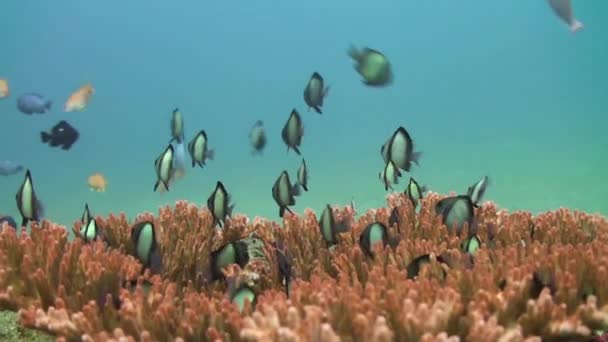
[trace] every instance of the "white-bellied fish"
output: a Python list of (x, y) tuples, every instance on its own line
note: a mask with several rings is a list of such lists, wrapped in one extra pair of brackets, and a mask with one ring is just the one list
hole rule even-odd
[(80, 230), (80, 234), (86, 244), (93, 241), (99, 237), (99, 231), (96, 220), (94, 218), (90, 218), (87, 223), (83, 224)]
[(144, 268), (149, 268), (153, 274), (160, 274), (163, 269), (162, 260), (159, 252), (154, 223), (150, 221), (144, 221), (136, 224), (132, 227), (131, 238), (135, 253), (135, 257), (143, 264)]
[(44, 208), (41, 201), (37, 197), (29, 168), (26, 172), (24, 180), (16, 195), (16, 201), (18, 209), (22, 217), (21, 227), (26, 227), (27, 223), (31, 221), (35, 221), (37, 222), (41, 221), (44, 215)]
[(277, 179), (274, 184), (272, 188), (272, 196), (275, 201), (279, 207), (279, 216), (283, 217), (285, 210), (293, 214), (289, 207), (295, 205), (295, 196), (299, 196), (299, 185), (292, 185), (287, 171), (283, 170)]
[(308, 169), (306, 163), (304, 159), (302, 159), (302, 163), (297, 172), (297, 185), (301, 186), (305, 191), (308, 191), (308, 177), (309, 179)]
[(420, 158), (423, 153), (414, 151), (413, 141), (410, 135), (403, 127), (399, 127), (393, 134), (389, 140), (388, 145), (384, 145), (381, 150), (384, 159), (393, 161), (396, 167), (407, 172), (409, 172), (412, 163), (418, 164)]
[(443, 222), (449, 231), (456, 229), (457, 235), (460, 235), (464, 225), (467, 224), (469, 229), (469, 234), (473, 233), (474, 227), (473, 228), (474, 218), (474, 206), (471, 198), (467, 195), (459, 195), (445, 198), (437, 202), (435, 209), (437, 214), (442, 216)]
[(379, 178), (383, 183), (387, 192), (389, 188), (392, 190), (392, 184), (398, 184), (398, 179), (401, 175), (399, 170), (393, 162), (389, 160), (385, 165), (382, 171), (379, 172)]
[(405, 191), (405, 195), (409, 198), (412, 203), (414, 207), (418, 207), (419, 202), (423, 199), (424, 195), (424, 192), (428, 191), (426, 186), (421, 186), (415, 181), (413, 177), (410, 177), (410, 179)]
[[(407, 271), (407, 279), (415, 279), (419, 274), (423, 266), (430, 265), (433, 261), (438, 264), (442, 264), (449, 267), (448, 263), (442, 255), (436, 256), (429, 254), (425, 254), (417, 257), (412, 260), (408, 265), (406, 269)], [(447, 273), (443, 267), (441, 267), (443, 278), (447, 277)]]
[(222, 279), (224, 278), (223, 269), (232, 264), (236, 264), (243, 268), (246, 266), (250, 259), (248, 251), (248, 247), (246, 243), (240, 240), (237, 241), (229, 242), (211, 253), (210, 255), (211, 281)]
[(474, 184), (469, 187), (467, 191), (467, 195), (471, 198), (474, 206), (477, 207), (482, 200), (485, 193), (487, 187), (490, 183), (488, 176), (484, 176), (484, 177)]
[(309, 108), (313, 108), (318, 114), (322, 114), (321, 108), (323, 105), (324, 98), (328, 96), (329, 90), (329, 86), (325, 86), (323, 77), (319, 73), (315, 71), (308, 82), (304, 91), (304, 99)]
[(287, 150), (292, 149), (299, 155), (301, 155), (299, 148), (301, 144), (304, 133), (304, 127), (300, 116), (297, 110), (294, 108), (291, 113), (289, 117), (282, 130), (282, 139), (287, 146)]
[(214, 160), (214, 150), (208, 148), (208, 140), (206, 132), (202, 129), (188, 144), (188, 150), (190, 155), (192, 159), (192, 167), (199, 165), (202, 169), (206, 164), (206, 160)]
[(257, 296), (255, 292), (252, 288), (245, 284), (243, 284), (231, 292), (230, 295), (231, 302), (235, 304), (241, 314), (245, 308), (245, 303), (249, 302), (251, 306), (251, 310), (254, 311), (256, 306), (257, 300)]
[(360, 235), (359, 244), (363, 252), (369, 257), (373, 257), (373, 251), (375, 243), (382, 243), (385, 247), (388, 243), (388, 231), (385, 225), (379, 222), (373, 222), (366, 227)]
[(252, 152), (253, 155), (257, 154), (261, 154), (266, 145), (267, 140), (262, 120), (257, 120), (251, 129), (249, 136), (250, 143), (253, 149)]
[(173, 177), (174, 169), (174, 148), (170, 143), (165, 150), (154, 162), (157, 176), (157, 180), (154, 186), (155, 193), (161, 184), (162, 184), (167, 191), (169, 190), (169, 180)]
[(384, 54), (376, 50), (365, 47), (361, 50), (351, 45), (348, 50), (348, 54), (355, 62), (354, 68), (363, 78), (362, 82), (366, 85), (378, 87), (390, 85), (393, 81), (393, 76), (390, 62)]
[(344, 219), (339, 222), (337, 222), (331, 206), (327, 204), (319, 217), (318, 222), (321, 234), (328, 247), (330, 247), (338, 243), (337, 236), (338, 238), (338, 234), (343, 233), (349, 230), (352, 223), (348, 219)]
[(548, 0), (548, 3), (552, 9), (556, 16), (558, 16), (561, 20), (567, 24), (571, 32), (574, 33), (584, 28), (584, 24), (576, 19), (573, 13), (572, 7), (571, 0)]
[(180, 110), (177, 108), (172, 111), (171, 126), (170, 124), (171, 130), (171, 135), (172, 137), (169, 143), (176, 142), (179, 144), (184, 141), (184, 126), (183, 117)]
[(235, 205), (230, 203), (231, 197), (229, 193), (226, 190), (222, 182), (218, 181), (215, 188), (213, 192), (210, 196), (207, 201), (207, 206), (211, 213), (213, 217), (213, 227), (217, 224), (221, 227), (223, 227), (223, 223), (225, 223), (226, 218), (231, 216)]

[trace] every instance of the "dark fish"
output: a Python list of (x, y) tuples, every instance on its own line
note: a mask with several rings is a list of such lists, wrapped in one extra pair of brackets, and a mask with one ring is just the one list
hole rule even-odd
[(17, 101), (17, 107), (19, 111), (25, 114), (30, 115), (35, 113), (38, 114), (43, 114), (50, 110), (52, 105), (52, 101), (46, 99), (41, 95), (37, 93), (27, 93), (20, 96)]
[(257, 302), (257, 295), (253, 289), (246, 285), (242, 285), (233, 292), (230, 297), (232, 302), (238, 306), (239, 312), (243, 312), (245, 305), (247, 301), (251, 303), (251, 309), (254, 310)]
[(427, 190), (428, 189), (424, 186), (421, 187), (411, 176), (407, 187), (405, 191), (406, 196), (409, 198), (415, 208), (417, 206)]
[(230, 194), (226, 190), (222, 182), (218, 181), (216, 185), (215, 189), (208, 199), (207, 202), (207, 206), (210, 211), (214, 219), (213, 226), (218, 223), (221, 228), (227, 217), (231, 216), (233, 210), (236, 204), (230, 204)]
[(301, 155), (299, 148), (301, 144), (302, 138), (304, 134), (304, 129), (302, 121), (300, 116), (296, 109), (294, 108), (291, 113), (289, 118), (285, 124), (282, 130), (282, 139), (287, 146), (287, 150), (292, 149), (299, 155)]
[(470, 231), (472, 233), (474, 220), (474, 208), (473, 203), (468, 195), (457, 195), (459, 196), (448, 197), (441, 200), (437, 203), (435, 208), (437, 215), (442, 215), (443, 219), (443, 222), (449, 230), (456, 228), (456, 233), (459, 235), (465, 223), (467, 223)]
[(469, 197), (470, 197), (472, 201), (474, 206), (477, 207), (482, 200), (485, 193), (486, 189), (490, 182), (488, 176), (484, 176), (483, 178), (468, 188), (467, 193)]
[(41, 140), (44, 144), (47, 144), (52, 147), (56, 147), (60, 146), (64, 150), (69, 150), (72, 146), (79, 138), (79, 132), (72, 126), (67, 122), (62, 119), (59, 123), (52, 127), (49, 133), (44, 131), (40, 132)]
[(252, 154), (261, 154), (265, 146), (266, 146), (267, 140), (265, 132), (262, 121), (258, 120), (254, 125), (251, 130), (249, 134), (250, 143), (253, 148)]
[(131, 237), (134, 248), (136, 258), (143, 264), (144, 268), (149, 268), (152, 273), (159, 274), (163, 271), (162, 259), (159, 253), (154, 224), (149, 221), (144, 221), (134, 225), (132, 228)]
[(183, 118), (181, 113), (177, 107), (172, 113), (171, 126), (171, 132), (172, 138), (169, 143), (176, 142), (179, 144), (183, 142), (184, 138), (184, 127)]
[(389, 140), (381, 147), (381, 153), (385, 162), (389, 160), (393, 161), (396, 167), (407, 172), (409, 172), (412, 163), (418, 164), (418, 162), (422, 154), (421, 152), (415, 152), (412, 139), (408, 132), (403, 127), (399, 127), (393, 134)]
[(322, 76), (318, 73), (314, 72), (308, 82), (306, 87), (304, 91), (304, 99), (309, 108), (313, 108), (318, 114), (322, 114), (321, 108), (323, 105), (323, 101), (325, 97), (327, 97), (329, 91), (329, 87), (324, 85), (324, 80)]
[(368, 256), (373, 258), (373, 244), (381, 242), (385, 247), (388, 243), (388, 231), (386, 227), (382, 223), (378, 222), (374, 222), (366, 227), (360, 236), (359, 244), (364, 253)]
[(379, 178), (384, 184), (385, 190), (392, 189), (392, 185), (398, 183), (398, 179), (401, 175), (399, 170), (392, 161), (387, 161), (384, 168), (379, 174)]
[(82, 226), (80, 230), (80, 234), (84, 241), (87, 243), (91, 242), (98, 238), (100, 234), (97, 224), (96, 219), (92, 218), (87, 221), (87, 223)]
[(556, 283), (554, 277), (544, 277), (537, 271), (533, 273), (532, 281), (532, 285), (530, 289), (530, 297), (533, 299), (537, 299), (540, 295), (544, 287), (548, 287), (552, 296), (556, 296), (555, 295), (557, 291)]
[(0, 161), (0, 175), (7, 176), (16, 174), (22, 171), (23, 170), (23, 166), (13, 161), (7, 160), (4, 160)]
[(287, 257), (287, 252), (285, 246), (281, 243), (274, 242), (274, 247), (277, 254), (279, 275), (281, 284), (284, 286), (287, 297), (289, 297), (291, 280), (292, 274), (292, 266)]
[(202, 169), (206, 164), (206, 160), (214, 160), (214, 150), (209, 149), (207, 136), (205, 131), (201, 130), (188, 144), (188, 150), (190, 155), (192, 159), (192, 167), (199, 165)]
[(5, 225), (5, 223), (9, 226), (13, 227), (13, 228), (17, 229), (17, 224), (15, 220), (10, 216), (0, 216), (0, 227), (1, 229), (4, 223)]
[[(425, 254), (417, 257), (408, 264), (407, 269), (407, 275), (408, 279), (413, 279), (417, 277), (423, 265), (430, 263), (431, 259), (429, 254)], [(440, 263), (447, 264), (446, 260), (440, 255), (436, 257), (436, 261)], [(442, 268), (443, 279), (447, 276), (447, 272)]]
[(393, 208), (389, 217), (389, 225), (393, 226), (393, 225), (397, 227), (397, 230), (400, 234), (400, 219), (399, 212), (397, 207), (393, 207)]
[(85, 224), (86, 225), (93, 217), (90, 212), (89, 207), (87, 203), (85, 203), (85, 208), (81, 218), (81, 223)]
[(169, 189), (169, 183), (174, 173), (174, 148), (170, 143), (163, 153), (156, 159), (154, 163), (157, 177), (153, 190), (156, 192), (160, 185), (162, 184), (167, 192)]
[(39, 222), (44, 215), (44, 208), (41, 202), (37, 197), (34, 188), (33, 181), (31, 177), (30, 170), (26, 170), (25, 178), (16, 195), (16, 201), (18, 209), (22, 217), (21, 227), (25, 227), (29, 221), (34, 221)]
[(355, 61), (354, 69), (363, 77), (363, 82), (365, 85), (378, 87), (390, 85), (393, 81), (393, 77), (390, 63), (386, 56), (380, 52), (366, 47), (360, 50), (351, 45), (348, 51), (348, 55)]
[(302, 187), (305, 191), (308, 191), (308, 177), (309, 177), (306, 163), (304, 159), (302, 159), (302, 163), (297, 172), (297, 184)]
[(583, 23), (577, 20), (574, 16), (571, 3), (571, 0), (548, 0), (548, 3), (557, 17), (567, 24), (573, 34), (574, 33), (584, 28)]
[(279, 213), (280, 217), (283, 217), (285, 210), (286, 210), (293, 214), (293, 212), (287, 207), (295, 205), (295, 196), (298, 196), (300, 194), (298, 185), (292, 185), (290, 181), (288, 173), (284, 170), (277, 179), (274, 184), (272, 188), (272, 194), (273, 198), (279, 207)]
[(211, 267), (211, 281), (225, 278), (222, 270), (226, 267), (232, 264), (237, 264), (240, 268), (244, 268), (246, 266), (250, 259), (248, 252), (248, 247), (246, 243), (240, 240), (238, 241), (230, 242), (221, 247), (217, 250), (212, 252), (210, 257), (211, 261), (210, 263)]
[(318, 220), (318, 222), (321, 234), (328, 246), (336, 245), (338, 241), (337, 238), (338, 234), (348, 231), (350, 227), (349, 226), (347, 220), (336, 222), (331, 206), (327, 204)]

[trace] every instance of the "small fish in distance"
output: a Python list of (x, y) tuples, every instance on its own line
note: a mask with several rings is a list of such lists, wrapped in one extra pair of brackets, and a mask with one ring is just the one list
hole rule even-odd
[(9, 86), (8, 84), (8, 80), (0, 78), (0, 99), (7, 98), (10, 94)]
[(272, 196), (275, 201), (279, 207), (279, 216), (283, 217), (286, 210), (293, 214), (289, 207), (295, 205), (295, 196), (300, 196), (299, 185), (292, 185), (287, 171), (283, 170), (277, 179), (274, 184), (272, 188)]
[(94, 94), (95, 90), (91, 84), (92, 83), (88, 83), (78, 89), (71, 94), (66, 101), (63, 108), (64, 112), (77, 112), (84, 111), (87, 107), (93, 94)]
[(153, 189), (155, 193), (159, 188), (162, 185), (166, 191), (169, 191), (169, 180), (173, 177), (174, 171), (174, 149), (173, 145), (169, 144), (162, 154), (154, 161), (155, 171), (156, 171), (157, 179)]
[(355, 62), (354, 68), (363, 78), (362, 82), (368, 86), (380, 87), (389, 85), (393, 82), (393, 77), (390, 63), (384, 54), (376, 50), (365, 47), (360, 50), (351, 45), (348, 51), (348, 54)]
[(41, 131), (40, 135), (42, 143), (47, 144), (51, 147), (60, 147), (64, 150), (69, 150), (72, 146), (79, 138), (79, 132), (72, 126), (67, 122), (62, 119), (59, 123), (52, 127), (50, 132)]
[(0, 163), (0, 175), (4, 176), (8, 176), (16, 174), (22, 171), (24, 167), (20, 164), (10, 160), (1, 160)]
[(264, 148), (266, 146), (267, 140), (262, 120), (258, 120), (253, 126), (250, 131), (249, 136), (250, 143), (253, 148), (252, 153), (253, 155), (257, 154), (261, 155)]
[(20, 96), (17, 100), (17, 107), (20, 112), (24, 114), (31, 115), (35, 113), (38, 114), (43, 114), (50, 110), (52, 105), (52, 101), (45, 99), (45, 97), (40, 94), (36, 93), (27, 93)]
[(321, 108), (323, 105), (324, 98), (328, 95), (329, 91), (329, 87), (325, 86), (323, 77), (318, 73), (314, 72), (311, 77), (304, 91), (304, 99), (309, 108), (313, 108), (318, 114), (322, 114)]
[(571, 0), (548, 0), (548, 2), (557, 17), (567, 24), (572, 34), (584, 28), (583, 23), (577, 20), (574, 16), (571, 3)]

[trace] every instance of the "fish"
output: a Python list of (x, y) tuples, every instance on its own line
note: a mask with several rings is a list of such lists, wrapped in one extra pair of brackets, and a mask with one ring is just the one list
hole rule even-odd
[(389, 188), (392, 189), (392, 184), (398, 184), (398, 179), (401, 175), (399, 170), (392, 161), (388, 161), (382, 171), (379, 172), (379, 179), (385, 184), (385, 189), (387, 192)]
[(81, 217), (81, 223), (83, 224), (87, 224), (93, 217), (91, 214), (88, 204), (89, 203), (85, 203), (85, 208), (83, 213)]
[(376, 50), (366, 47), (360, 50), (353, 45), (351, 45), (347, 52), (348, 54), (355, 63), (354, 68), (363, 78), (362, 82), (367, 86), (382, 87), (392, 84), (393, 80), (393, 76), (391, 64), (386, 56), (382, 53)]
[(490, 182), (488, 176), (484, 176), (484, 177), (474, 184), (469, 187), (467, 191), (467, 194), (471, 199), (475, 207), (478, 207), (480, 202), (481, 202), (485, 193), (486, 189)]
[(154, 163), (157, 176), (157, 180), (154, 186), (154, 191), (156, 192), (161, 184), (162, 184), (167, 191), (169, 190), (168, 184), (174, 172), (173, 166), (174, 152), (174, 148), (170, 143), (163, 153), (156, 159)]
[(285, 290), (286, 296), (289, 297), (290, 292), (290, 288), (292, 273), (292, 265), (289, 260), (287, 256), (287, 251), (283, 243), (275, 242), (274, 245), (278, 261), (279, 279)]
[(8, 176), (13, 175), (19, 173), (23, 170), (23, 166), (20, 164), (16, 162), (9, 160), (1, 160), (0, 163), (0, 175), (4, 176)]
[(302, 138), (304, 134), (304, 129), (302, 121), (298, 111), (294, 108), (291, 113), (289, 117), (282, 130), (282, 139), (287, 146), (287, 151), (292, 149), (299, 155), (301, 155), (299, 148), (301, 144)]
[[(425, 264), (429, 264), (432, 258), (430, 254), (425, 254), (417, 257), (412, 260), (408, 265), (406, 269), (407, 271), (407, 279), (413, 279), (417, 277), (421, 269)], [(435, 258), (436, 262), (443, 264), (448, 265), (446, 260), (440, 255)], [(444, 279), (447, 275), (447, 273), (443, 267), (441, 268), (443, 277)]]
[(93, 87), (91, 83), (87, 83), (73, 92), (68, 98), (65, 103), (63, 108), (64, 112), (77, 112), (84, 111), (87, 107), (93, 94), (95, 93), (95, 89)]
[(428, 191), (426, 186), (421, 186), (415, 181), (413, 177), (410, 177), (410, 179), (405, 191), (405, 195), (409, 198), (412, 203), (414, 207), (417, 207), (420, 201), (424, 196), (424, 192)]
[(552, 9), (555, 15), (568, 25), (568, 26), (572, 34), (584, 28), (584, 24), (576, 19), (574, 16), (571, 3), (571, 0), (548, 0), (548, 4)]
[(373, 258), (373, 246), (377, 243), (382, 243), (385, 247), (388, 243), (388, 231), (385, 225), (379, 222), (373, 222), (366, 227), (361, 234), (359, 240), (359, 244), (363, 252), (368, 256)]
[(467, 195), (460, 195), (456, 196), (448, 197), (437, 202), (435, 209), (437, 214), (443, 216), (443, 222), (449, 230), (456, 229), (457, 236), (459, 235), (465, 223), (468, 224), (469, 232), (474, 231), (474, 207), (471, 198)]
[(245, 303), (249, 302), (251, 306), (251, 311), (255, 310), (255, 308), (257, 301), (257, 297), (256, 293), (252, 288), (247, 285), (243, 284), (236, 289), (231, 293), (230, 298), (231, 302), (235, 304), (241, 314), (245, 308)]
[(283, 217), (284, 213), (286, 210), (292, 214), (294, 213), (288, 207), (295, 205), (295, 196), (300, 196), (299, 185), (292, 185), (287, 171), (283, 170), (275, 182), (272, 188), (272, 196), (275, 201), (279, 207), (279, 216)]
[(482, 241), (481, 243), (481, 238), (476, 234), (472, 234), (471, 236), (466, 239), (462, 241), (461, 248), (464, 252), (473, 255), (475, 255), (476, 251), (481, 247)]
[(79, 132), (72, 126), (67, 122), (61, 119), (56, 125), (51, 128), (50, 132), (42, 131), (40, 133), (42, 143), (47, 144), (51, 147), (61, 147), (62, 150), (70, 150), (74, 143), (78, 142), (79, 136)]
[(91, 242), (98, 238), (100, 234), (99, 235), (99, 231), (96, 220), (92, 218), (87, 221), (87, 223), (82, 226), (79, 233), (83, 240), (87, 243)]
[(328, 95), (330, 86), (324, 86), (324, 79), (319, 73), (315, 71), (308, 82), (304, 91), (304, 99), (309, 108), (313, 108), (318, 114), (322, 114), (321, 108), (323, 105), (324, 98)]
[(7, 79), (0, 78), (0, 99), (6, 98), (10, 95), (10, 91), (8, 81)]
[(390, 214), (389, 219), (389, 225), (392, 226), (396, 226), (397, 228), (397, 230), (400, 234), (400, 216), (399, 212), (398, 207), (393, 207)]
[(52, 106), (52, 101), (47, 99), (42, 95), (38, 93), (27, 93), (20, 96), (17, 100), (17, 107), (20, 112), (24, 114), (31, 115), (35, 113), (38, 114), (44, 114), (50, 110)]
[[(167, 184), (169, 186), (185, 176), (186, 172), (186, 160), (185, 143), (176, 143), (178, 144), (173, 143), (174, 149), (173, 167), (173, 171), (169, 180)], [(168, 191), (163, 182), (161, 182), (158, 187), (157, 191), (162, 194)]]
[(344, 233), (350, 229), (349, 224), (350, 223), (348, 219), (345, 219), (339, 222), (337, 222), (335, 217), (331, 206), (327, 204), (319, 217), (318, 221), (320, 232), (324, 240), (329, 247), (334, 245), (338, 243), (337, 237), (340, 233)]
[(206, 160), (214, 160), (214, 150), (208, 148), (208, 139), (205, 131), (201, 130), (188, 144), (188, 150), (190, 155), (192, 159), (192, 167), (195, 167), (195, 165), (199, 165), (202, 169), (206, 164)]
[(297, 172), (297, 185), (301, 186), (305, 191), (308, 191), (308, 177), (309, 179), (308, 169), (306, 163), (304, 159), (302, 159), (302, 163)]
[(21, 227), (26, 227), (29, 221), (34, 221), (38, 222), (44, 217), (44, 207), (42, 203), (38, 198), (36, 194), (30, 170), (28, 169), (26, 172), (24, 180), (15, 196), (18, 209), (22, 217)]
[(262, 154), (262, 152), (266, 145), (267, 140), (262, 120), (257, 120), (251, 129), (249, 136), (250, 143), (253, 149), (252, 151), (252, 155), (258, 154)]
[(221, 227), (223, 227), (223, 223), (225, 223), (226, 218), (231, 216), (234, 208), (236, 204), (230, 204), (230, 200), (231, 196), (226, 190), (222, 182), (218, 181), (216, 185), (215, 189), (208, 199), (207, 202), (207, 206), (211, 213), (213, 217), (213, 227), (217, 224)]
[(17, 224), (13, 217), (7, 215), (3, 216), (0, 216), (0, 230), (4, 224), (8, 224), (7, 225), (16, 229), (17, 229)]
[(131, 238), (135, 253), (135, 257), (143, 264), (144, 268), (149, 268), (153, 274), (159, 274), (162, 272), (163, 268), (161, 256), (159, 252), (154, 223), (150, 221), (144, 221), (134, 224), (131, 231)]
[(420, 159), (423, 153), (414, 151), (413, 141), (407, 130), (400, 125), (393, 134), (389, 140), (381, 149), (381, 153), (385, 162), (390, 159), (394, 163), (396, 167), (409, 173), (412, 163), (418, 165)]
[(237, 264), (240, 268), (244, 268), (250, 260), (247, 244), (244, 241), (238, 240), (237, 241), (229, 242), (211, 253), (210, 257), (211, 275), (211, 281), (222, 279), (224, 278), (223, 269), (232, 264)]
[(87, 182), (88, 185), (91, 191), (101, 192), (105, 192), (108, 183), (107, 180), (103, 174), (99, 173), (96, 173), (88, 177)]
[(169, 143), (175, 142), (182, 143), (184, 139), (184, 126), (183, 117), (181, 113), (177, 107), (172, 113), (171, 126), (171, 134), (172, 138)]

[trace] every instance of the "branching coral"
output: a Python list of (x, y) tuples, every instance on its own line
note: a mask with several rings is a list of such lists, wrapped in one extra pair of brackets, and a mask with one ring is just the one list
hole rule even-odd
[[(94, 218), (102, 240), (86, 243), (79, 237), (70, 242), (66, 230), (49, 222), (34, 224), (29, 235), (5, 226), (0, 233), (0, 309), (20, 310), (21, 324), (47, 331), (64, 340), (107, 341), (391, 341), (587, 341), (608, 330), (608, 242), (608, 221), (604, 218), (563, 209), (535, 216), (525, 212), (508, 213), (489, 203), (476, 209), (475, 220), (458, 235), (448, 231), (434, 208), (442, 196), (430, 192), (416, 208), (403, 194), (393, 194), (387, 197), (388, 208), (372, 209), (355, 220), (353, 207), (331, 208), (333, 219), (349, 226), (337, 234), (335, 244), (329, 247), (321, 235), (317, 214), (309, 209), (301, 216), (286, 213), (280, 225), (257, 217), (250, 222), (245, 216), (235, 215), (221, 229), (214, 227), (210, 211), (184, 202), (160, 209), (158, 215), (142, 214), (130, 223), (124, 215)], [(134, 225), (143, 221), (152, 222), (163, 267), (154, 275), (137, 261), (131, 235)], [(222, 262), (221, 279), (210, 278), (213, 252), (235, 241), (246, 246), (247, 260), (239, 265)], [(367, 226), (377, 222), (386, 228), (386, 243), (370, 246), (373, 257), (364, 251), (359, 238)], [(239, 306), (231, 301), (234, 293), (245, 286), (256, 302)], [(482, 246), (473, 252), (461, 248), (470, 231), (478, 235)], [(287, 288), (283, 282), (289, 265), (291, 280)], [(73, 229), (78, 237), (82, 222), (75, 222)]]

